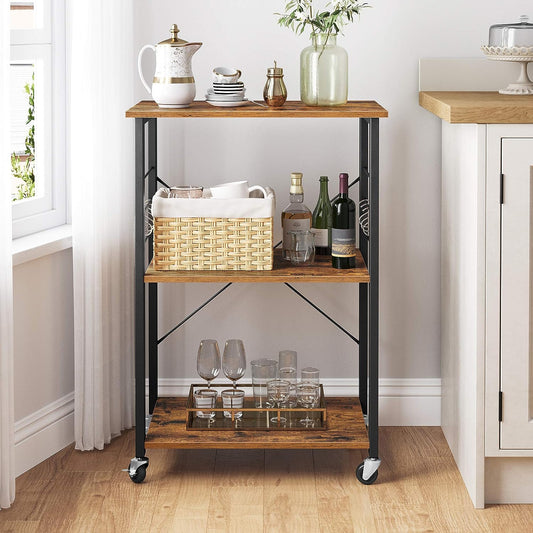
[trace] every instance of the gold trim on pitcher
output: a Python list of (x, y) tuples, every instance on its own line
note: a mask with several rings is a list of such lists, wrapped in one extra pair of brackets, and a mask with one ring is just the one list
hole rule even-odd
[(154, 77), (153, 79), (153, 83), (170, 84), (176, 84), (195, 83), (194, 77), (190, 76), (191, 77)]

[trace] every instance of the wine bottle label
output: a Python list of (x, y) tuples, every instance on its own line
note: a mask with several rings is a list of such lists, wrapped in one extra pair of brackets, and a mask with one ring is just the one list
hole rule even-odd
[(305, 218), (295, 219), (297, 218), (290, 219), (288, 218), (283, 220), (283, 248), (286, 249), (288, 241), (288, 237), (287, 233), (291, 231), (305, 231), (311, 229), (311, 218)]
[(356, 254), (356, 249), (355, 228), (347, 229), (340, 229), (332, 228), (332, 257), (354, 257)]
[(318, 247), (328, 247), (328, 231), (327, 229), (323, 229), (313, 228), (313, 232), (315, 235), (315, 246)]

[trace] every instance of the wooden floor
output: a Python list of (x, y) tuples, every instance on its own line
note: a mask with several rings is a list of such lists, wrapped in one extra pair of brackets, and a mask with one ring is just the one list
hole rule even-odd
[(364, 452), (344, 450), (304, 451), (290, 450), (149, 450), (150, 464), (145, 482), (136, 486), (121, 469), (127, 467), (133, 452), (133, 432), (129, 431), (115, 440), (102, 452), (78, 452), (69, 447), (18, 478), (16, 502), (11, 509), (0, 511), (0, 531), (41, 532), (221, 532), (332, 532), (474, 532), (531, 533), (533, 529), (533, 505), (509, 505), (491, 506), (484, 510), (474, 510), (440, 428), (401, 427), (381, 429), (381, 454), (383, 459), (377, 482), (371, 486), (363, 486), (355, 479), (354, 470), (364, 457)]

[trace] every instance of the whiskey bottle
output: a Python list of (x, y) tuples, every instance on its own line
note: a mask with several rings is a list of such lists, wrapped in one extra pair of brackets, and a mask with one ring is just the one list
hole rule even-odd
[(312, 213), (303, 202), (304, 198), (304, 193), (302, 183), (303, 173), (291, 173), (290, 198), (290, 202), (286, 209), (282, 212), (281, 221), (283, 233), (282, 250), (282, 257), (287, 260), (290, 260), (289, 253), (289, 243), (288, 232), (293, 231), (305, 231), (311, 229)]

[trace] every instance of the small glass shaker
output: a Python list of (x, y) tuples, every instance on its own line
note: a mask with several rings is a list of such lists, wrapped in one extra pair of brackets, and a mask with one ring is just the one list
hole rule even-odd
[(283, 69), (277, 67), (277, 62), (274, 60), (274, 67), (267, 70), (267, 81), (264, 88), (263, 95), (265, 102), (272, 107), (279, 107), (283, 105), (287, 98), (287, 91), (283, 79)]

